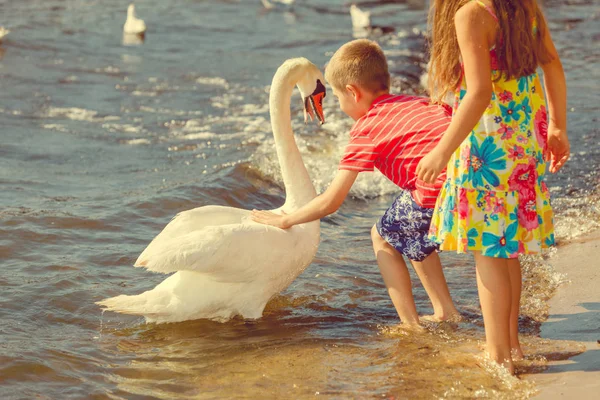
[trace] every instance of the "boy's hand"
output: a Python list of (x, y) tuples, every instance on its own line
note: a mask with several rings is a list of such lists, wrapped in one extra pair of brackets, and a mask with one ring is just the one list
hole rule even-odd
[(563, 167), (570, 155), (570, 144), (568, 139), (566, 130), (557, 128), (551, 121), (548, 127), (547, 150), (545, 155), (545, 159), (550, 162), (549, 172), (555, 173)]
[(287, 224), (285, 220), (286, 214), (282, 211), (281, 211), (283, 215), (276, 214), (270, 211), (252, 210), (251, 219), (256, 222), (263, 224), (274, 226), (281, 229), (287, 229), (291, 227), (291, 226)]
[(423, 181), (429, 184), (433, 184), (436, 180), (440, 174), (447, 165), (449, 158), (445, 156), (440, 152), (435, 149), (422, 158), (417, 167), (416, 172), (418, 178)]

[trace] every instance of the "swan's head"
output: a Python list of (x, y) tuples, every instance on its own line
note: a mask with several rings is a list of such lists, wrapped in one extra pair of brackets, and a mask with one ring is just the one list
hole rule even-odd
[(312, 122), (316, 118), (320, 124), (324, 124), (323, 104), (322, 106), (323, 99), (326, 95), (326, 89), (324, 85), (325, 80), (321, 71), (315, 65), (305, 58), (292, 59), (300, 68), (300, 73), (299, 78), (296, 84), (301, 94), (304, 104), (304, 110), (305, 124), (308, 120), (309, 115)]

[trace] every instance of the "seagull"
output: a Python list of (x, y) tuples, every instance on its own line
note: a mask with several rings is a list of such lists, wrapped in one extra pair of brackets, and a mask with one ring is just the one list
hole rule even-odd
[(133, 3), (128, 6), (127, 15), (127, 19), (124, 25), (123, 30), (124, 34), (131, 34), (144, 35), (146, 30), (146, 26), (145, 22), (141, 19), (137, 18), (135, 14), (135, 7)]

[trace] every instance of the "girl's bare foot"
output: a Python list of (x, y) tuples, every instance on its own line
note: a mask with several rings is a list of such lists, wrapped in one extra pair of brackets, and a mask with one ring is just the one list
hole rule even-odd
[(512, 360), (505, 360), (501, 363), (499, 363), (500, 365), (508, 370), (510, 374), (514, 376), (515, 374), (515, 369)]
[(524, 359), (524, 355), (522, 350), (519, 345), (518, 347), (512, 347), (511, 349), (511, 353), (513, 361), (521, 361)]
[(492, 356), (489, 352), (484, 350), (482, 355), (486, 362), (487, 363), (491, 362), (492, 363), (487, 365), (493, 365), (501, 368), (507, 371), (510, 375), (515, 376), (515, 370), (512, 359), (506, 359), (502, 360)]

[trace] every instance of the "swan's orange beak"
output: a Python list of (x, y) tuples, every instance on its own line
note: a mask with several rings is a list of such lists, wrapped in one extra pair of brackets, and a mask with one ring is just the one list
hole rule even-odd
[(312, 122), (316, 117), (320, 124), (322, 124), (325, 122), (324, 118), (322, 102), (324, 97), (326, 96), (326, 90), (324, 86), (319, 79), (317, 82), (317, 87), (313, 93), (309, 96), (304, 99), (304, 111), (305, 123), (309, 122), (308, 121), (308, 117), (309, 115)]

